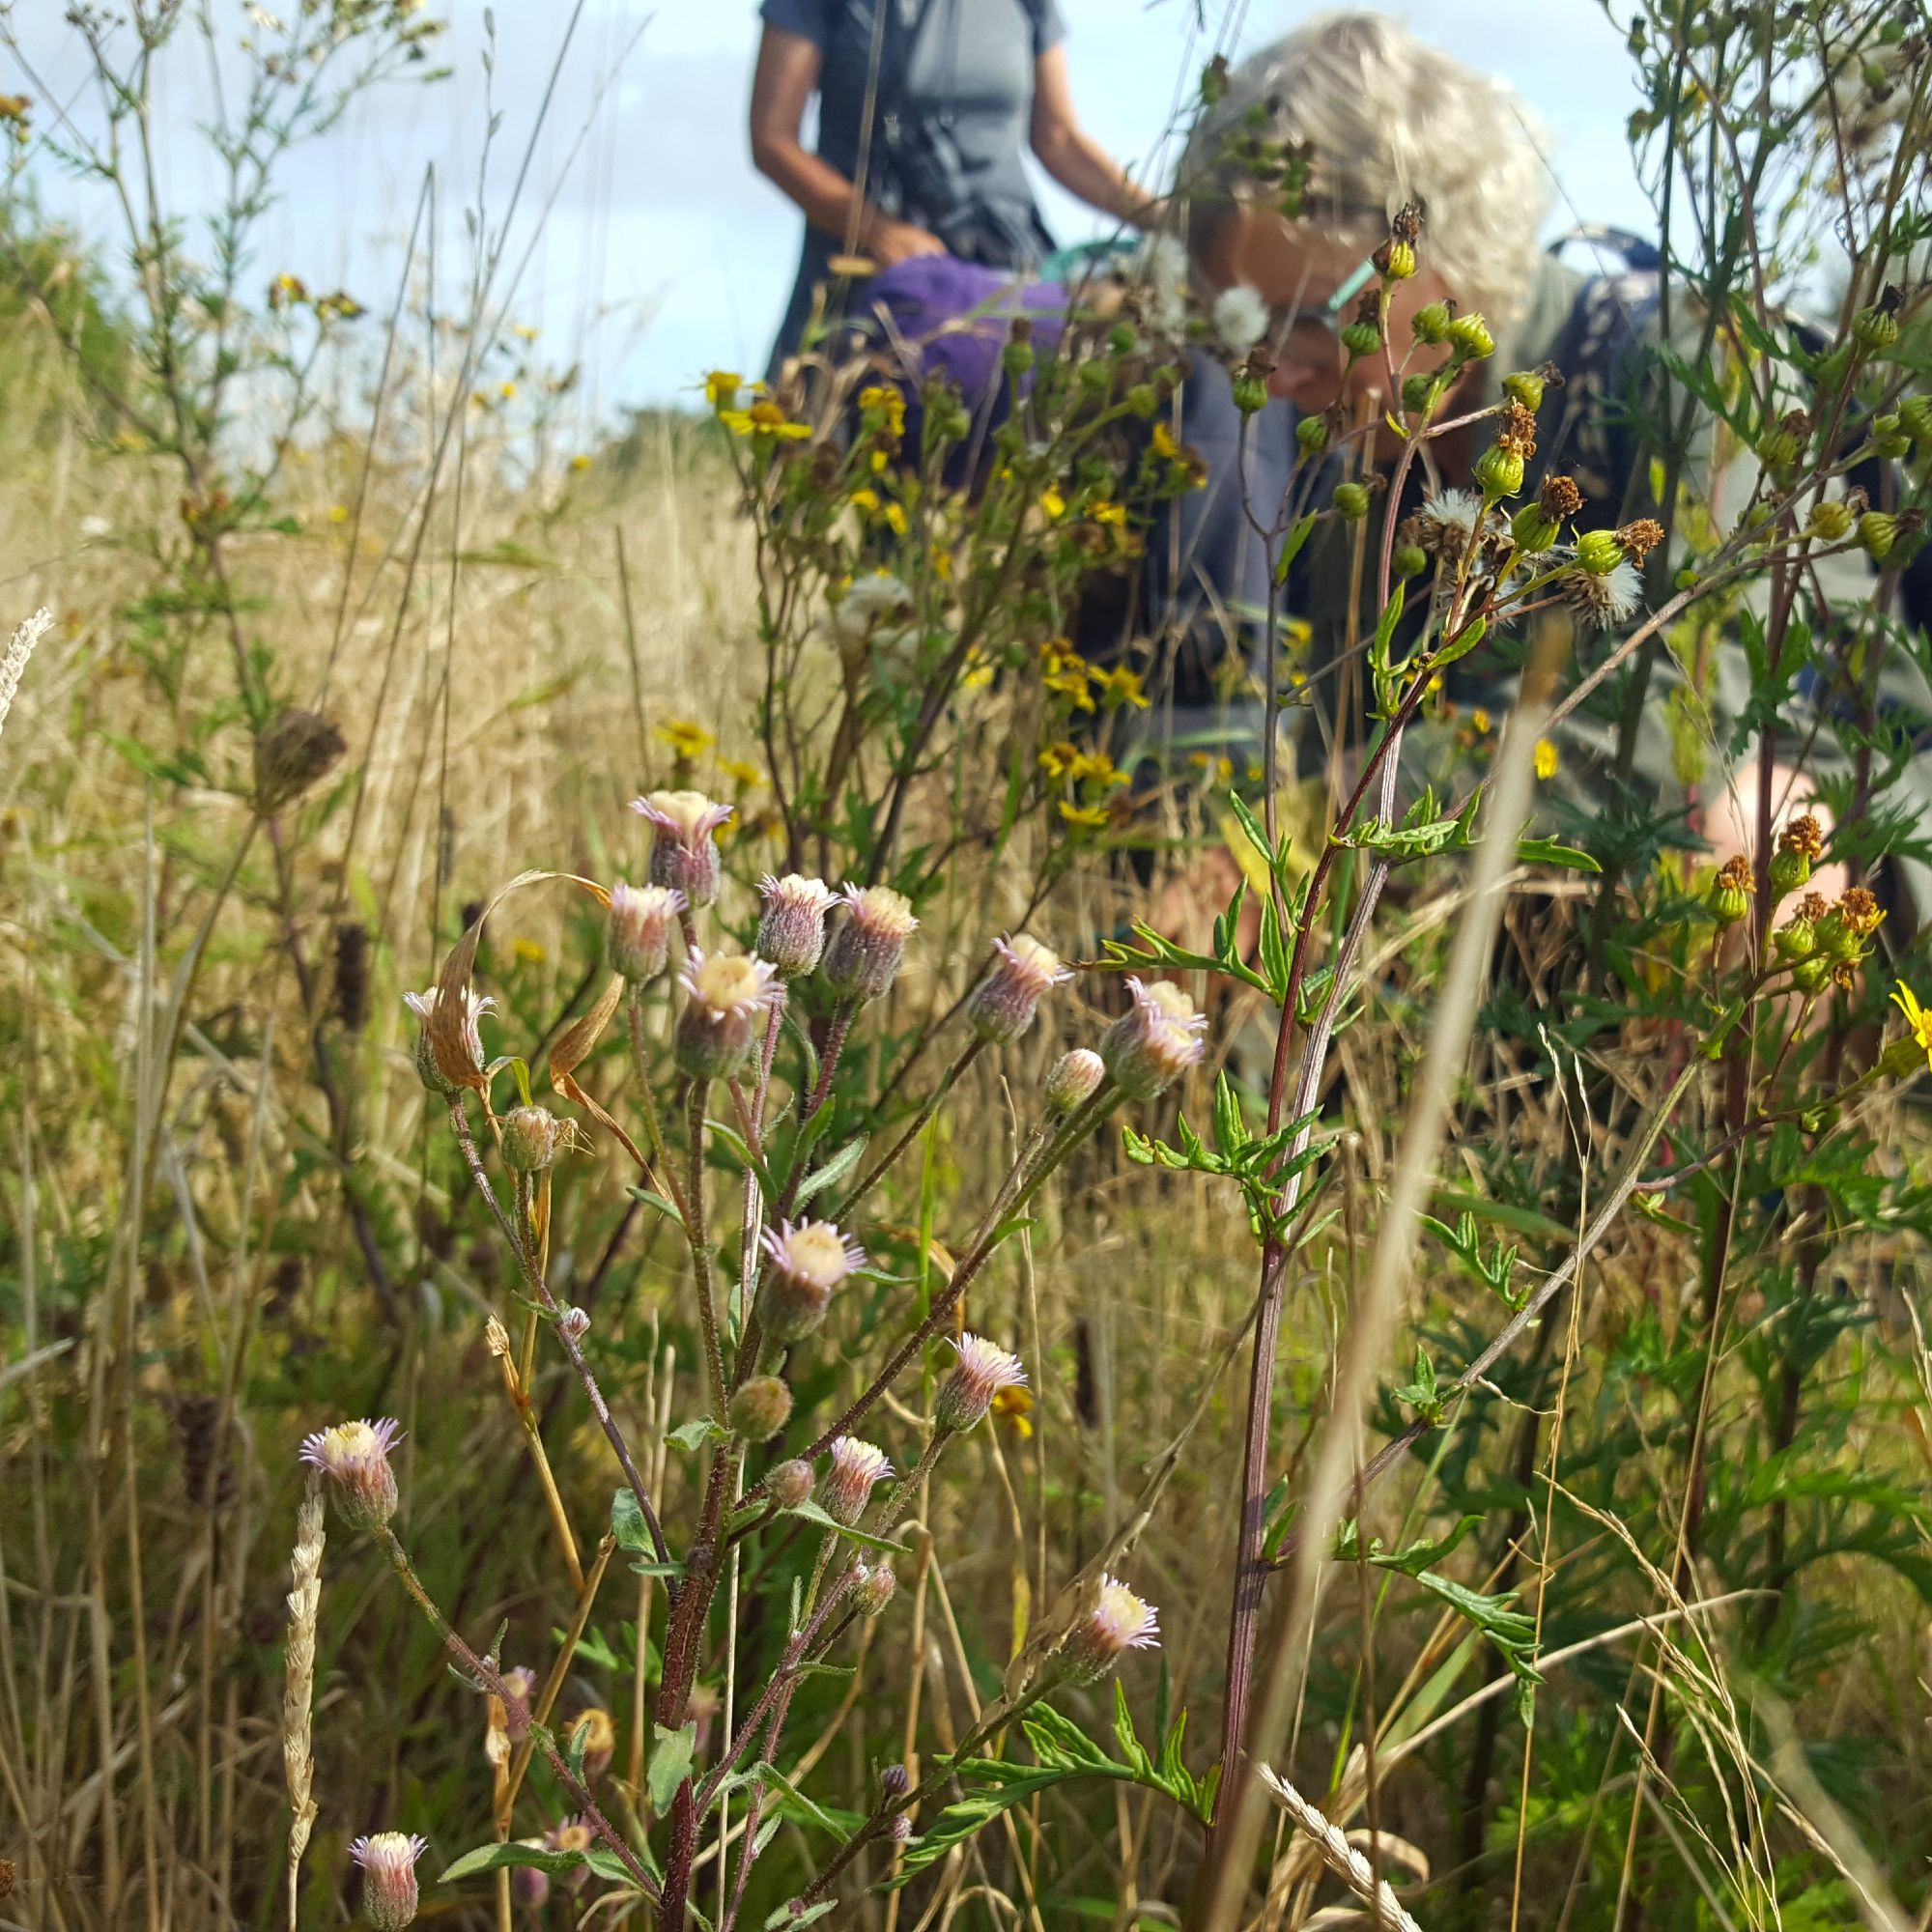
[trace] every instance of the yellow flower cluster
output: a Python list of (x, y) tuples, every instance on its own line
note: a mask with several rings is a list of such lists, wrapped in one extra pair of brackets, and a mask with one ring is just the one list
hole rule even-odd
[(1077, 710), (1094, 712), (1097, 704), (1113, 710), (1126, 703), (1139, 710), (1151, 706), (1141, 674), (1121, 664), (1103, 670), (1083, 658), (1065, 638), (1054, 638), (1041, 647), (1042, 684), (1047, 691), (1069, 698)]

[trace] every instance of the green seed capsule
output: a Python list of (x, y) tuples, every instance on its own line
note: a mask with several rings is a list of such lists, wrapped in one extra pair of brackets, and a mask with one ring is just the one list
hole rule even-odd
[(1336, 485), (1332, 499), (1335, 509), (1347, 522), (1358, 521), (1366, 517), (1370, 506), (1370, 494), (1367, 488), (1358, 482), (1349, 481)]

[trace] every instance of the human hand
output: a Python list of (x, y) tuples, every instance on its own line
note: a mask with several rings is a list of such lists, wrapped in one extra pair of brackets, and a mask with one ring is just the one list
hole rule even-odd
[(866, 252), (881, 270), (912, 258), (947, 253), (946, 245), (938, 237), (915, 224), (878, 215), (869, 223), (865, 238)]

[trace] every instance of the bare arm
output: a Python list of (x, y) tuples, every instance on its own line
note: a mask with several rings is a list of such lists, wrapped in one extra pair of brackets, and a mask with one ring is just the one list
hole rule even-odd
[(1132, 184), (1113, 157), (1082, 128), (1073, 103), (1065, 48), (1055, 44), (1037, 59), (1031, 132), (1032, 150), (1051, 177), (1069, 192), (1095, 209), (1137, 225), (1148, 225), (1159, 215), (1159, 202)]
[(894, 219), (858, 196), (852, 182), (828, 163), (806, 150), (799, 138), (806, 107), (819, 81), (821, 58), (817, 46), (806, 37), (767, 25), (763, 30), (754, 72), (750, 112), (750, 139), (753, 163), (801, 210), (810, 225), (835, 238), (842, 245), (855, 237), (859, 248), (883, 267), (912, 255), (945, 252), (939, 240), (912, 224)]

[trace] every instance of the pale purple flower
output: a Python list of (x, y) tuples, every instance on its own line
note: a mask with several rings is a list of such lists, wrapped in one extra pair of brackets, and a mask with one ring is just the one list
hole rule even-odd
[(770, 962), (781, 977), (787, 980), (810, 974), (818, 964), (825, 946), (825, 917), (838, 896), (821, 881), (792, 872), (780, 879), (768, 873), (759, 880), (759, 891), (765, 903), (754, 946), (757, 955)]
[(887, 1456), (874, 1445), (856, 1438), (839, 1435), (830, 1446), (831, 1466), (826, 1479), (824, 1507), (837, 1522), (849, 1527), (855, 1525), (866, 1511), (873, 1486), (894, 1473)]
[(714, 835), (733, 815), (735, 808), (690, 790), (659, 790), (631, 802), (631, 809), (649, 822), (655, 831), (647, 874), (652, 885), (682, 892), (691, 908), (706, 907), (717, 899), (721, 867)]
[(1125, 1095), (1135, 1099), (1151, 1098), (1205, 1057), (1205, 1017), (1197, 1013), (1189, 997), (1170, 981), (1157, 981), (1150, 985), (1131, 976), (1126, 982), (1133, 1002), (1129, 1012), (1107, 1029), (1098, 1051), (1109, 1075)]
[(971, 996), (966, 1007), (968, 1023), (979, 1037), (994, 1044), (1017, 1039), (1033, 1022), (1040, 999), (1053, 987), (1070, 981), (1074, 976), (1052, 950), (1024, 933), (994, 942), (997, 961)]
[(1076, 1682), (1095, 1682), (1106, 1674), (1124, 1651), (1158, 1647), (1157, 1614), (1153, 1606), (1103, 1572), (1097, 1601), (1068, 1635), (1060, 1654), (1062, 1671)]
[(955, 1368), (936, 1395), (934, 1414), (937, 1427), (949, 1433), (962, 1433), (975, 1427), (987, 1413), (996, 1396), (1003, 1390), (1026, 1385), (1027, 1377), (1021, 1360), (986, 1339), (968, 1332), (953, 1343), (958, 1358)]
[(648, 982), (664, 970), (668, 954), (670, 933), (688, 905), (683, 892), (655, 884), (639, 888), (620, 881), (612, 887), (606, 934), (606, 956), (611, 969), (632, 982)]
[(373, 1932), (400, 1932), (415, 1919), (418, 1904), (418, 1889), (413, 1866), (429, 1846), (421, 1835), (384, 1833), (354, 1839), (349, 1848), (351, 1858), (364, 1872), (362, 1914)]
[(394, 1419), (345, 1421), (305, 1437), (300, 1448), (300, 1459), (327, 1478), (344, 1520), (360, 1528), (387, 1523), (396, 1509), (399, 1494), (388, 1455), (404, 1432)]
[(887, 992), (898, 969), (908, 938), (919, 923), (906, 897), (889, 887), (861, 887), (847, 885), (841, 893), (847, 910), (826, 948), (822, 971), (827, 984), (841, 997), (864, 1002), (875, 999)]

